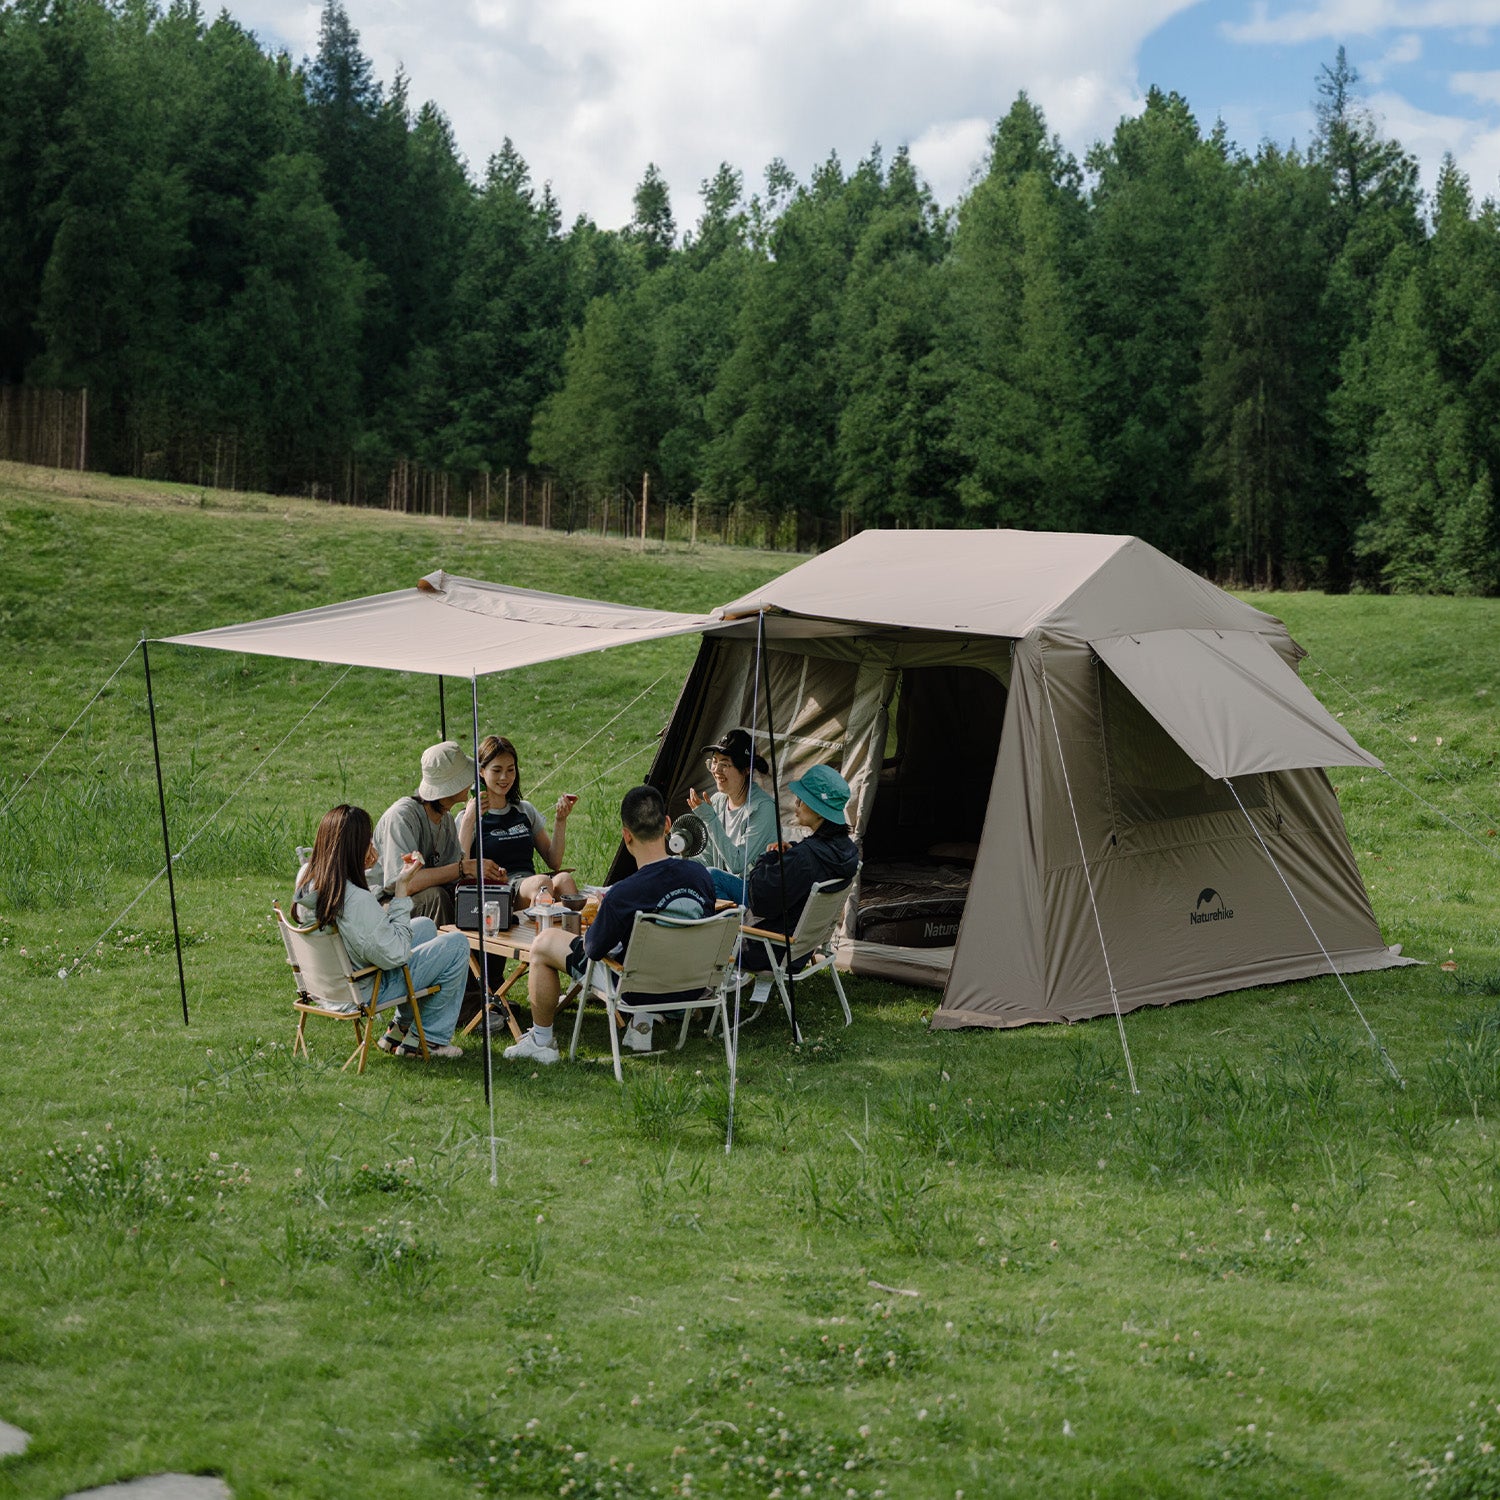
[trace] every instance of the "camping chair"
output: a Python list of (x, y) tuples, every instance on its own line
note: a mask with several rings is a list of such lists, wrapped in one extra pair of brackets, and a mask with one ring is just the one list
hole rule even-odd
[[(692, 1011), (709, 1008), (724, 1025), (726, 1061), (732, 1063), (724, 991), (739, 934), (743, 909), (737, 906), (698, 920), (663, 913), (637, 912), (621, 960), (590, 960), (584, 974), (569, 1057), (575, 1057), (583, 1020), (584, 1000), (591, 994), (603, 1000), (607, 1010), (615, 1076), (623, 1084), (618, 1017), (683, 1011), (677, 1051), (685, 1044)], [(661, 1002), (653, 998), (684, 992), (696, 992), (695, 998)]]
[[(852, 1014), (835, 964), (832, 936), (854, 880), (858, 877), (860, 866), (852, 877), (815, 883), (791, 936), (791, 962), (798, 983), (824, 969), (833, 981), (847, 1026), (852, 1024)], [(764, 1008), (773, 982), (779, 991), (789, 1022), (793, 1024), (791, 997), (788, 985), (786, 935), (766, 929), (748, 926), (741, 930), (746, 941), (759, 941), (764, 947), (770, 964), (769, 977), (758, 979), (750, 1002), (756, 1007), (748, 1019), (756, 1019)], [(812, 959), (803, 968), (796, 967), (803, 958)], [(800, 1033), (793, 1040), (801, 1042)]]
[[(380, 1011), (390, 1009), (405, 999), (411, 1005), (422, 1058), (429, 1056), (421, 1021), (419, 1002), (438, 992), (440, 986), (432, 985), (419, 992), (414, 989), (410, 968), (402, 965), (406, 994), (381, 995), (384, 972), (373, 966), (355, 969), (336, 928), (300, 927), (290, 923), (277, 902), (272, 904), (298, 994), (294, 1007), (299, 1013), (293, 1055), (309, 1056), (304, 1033), (307, 1015), (354, 1023), (356, 1047), (343, 1065), (341, 1072), (358, 1058), (358, 1073), (363, 1074), (369, 1045)], [(368, 1001), (361, 995), (355, 981), (373, 974), (374, 982)]]

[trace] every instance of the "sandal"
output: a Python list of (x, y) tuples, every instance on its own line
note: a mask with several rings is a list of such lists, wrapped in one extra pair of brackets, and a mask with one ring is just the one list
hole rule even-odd
[(379, 1050), (388, 1053), (394, 1053), (404, 1044), (406, 1037), (406, 1031), (397, 1024), (393, 1023), (376, 1043)]

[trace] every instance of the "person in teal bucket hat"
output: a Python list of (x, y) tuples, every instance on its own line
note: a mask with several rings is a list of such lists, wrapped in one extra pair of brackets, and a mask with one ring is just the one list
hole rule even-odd
[[(772, 844), (753, 866), (742, 894), (754, 925), (789, 933), (793, 931), (815, 883), (852, 879), (858, 867), (858, 850), (847, 828), (847, 806), (851, 793), (848, 782), (831, 766), (817, 763), (789, 783), (794, 821), (809, 830), (808, 836), (794, 843)], [(741, 953), (741, 968), (761, 971), (769, 965), (762, 945), (745, 943)]]

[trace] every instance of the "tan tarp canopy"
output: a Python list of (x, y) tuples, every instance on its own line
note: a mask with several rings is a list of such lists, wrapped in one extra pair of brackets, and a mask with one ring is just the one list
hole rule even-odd
[[(1301, 652), (1279, 620), (1231, 597), (1136, 538), (1001, 531), (867, 531), (715, 612), (729, 621), (772, 611), (768, 671), (783, 782), (814, 759), (838, 765), (852, 784), (851, 815), (866, 866), (844, 918), (841, 960), (856, 972), (945, 987), (938, 1027), (1081, 1019), (1111, 1012), (1110, 972), (1122, 1010), (1329, 972), (1319, 941), (1343, 973), (1406, 963), (1382, 942), (1323, 766), (1379, 766), (1318, 702), (1295, 673)], [(702, 778), (696, 749), (740, 723), (765, 736), (764, 690), (755, 693), (753, 645), (709, 633), (652, 772), (676, 813)], [(942, 865), (965, 850), (974, 863), (956, 934), (939, 943), (868, 940), (863, 896), (891, 869)]]
[(712, 616), (677, 614), (493, 584), (436, 572), (422, 579), (417, 587), (252, 622), (165, 638), (173, 643), (289, 658), (448, 676), (483, 675), (617, 646), (696, 632), (716, 623)]

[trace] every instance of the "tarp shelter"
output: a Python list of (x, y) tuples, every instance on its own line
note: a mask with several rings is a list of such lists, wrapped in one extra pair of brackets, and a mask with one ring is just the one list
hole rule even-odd
[[(702, 776), (700, 748), (741, 723), (764, 735), (770, 699), (784, 781), (815, 760), (837, 765), (852, 783), (851, 813), (865, 868), (844, 915), (840, 959), (853, 972), (944, 987), (936, 1026), (1005, 1026), (1084, 1017), (1324, 973), (1381, 969), (1406, 962), (1382, 943), (1324, 766), (1381, 764), (1356, 744), (1296, 676), (1301, 652), (1279, 620), (1239, 602), (1135, 538), (1008, 531), (866, 532), (710, 615), (675, 614), (431, 574), (414, 589), (168, 639), (179, 644), (467, 678), (636, 641), (698, 632), (704, 639), (649, 776), (679, 813)], [(762, 618), (767, 656), (755, 670)]]
[(478, 581), (437, 571), (421, 579), (416, 587), (251, 622), (164, 638), (171, 643), (295, 659), (469, 678), (613, 647), (698, 631), (717, 622), (712, 616), (665, 612)]
[[(1280, 620), (1238, 601), (1133, 537), (1004, 531), (867, 531), (716, 612), (726, 627), (707, 632), (650, 776), (677, 813), (702, 777), (699, 748), (751, 718), (770, 696), (784, 781), (815, 760), (839, 766), (854, 790), (849, 810), (865, 863), (843, 919), (840, 962), (853, 972), (944, 987), (934, 1025), (999, 1027), (1088, 1017), (1313, 975), (1380, 969), (1407, 962), (1382, 942), (1324, 766), (1380, 766), (1315, 699), (1295, 671), (1302, 653)], [(757, 691), (753, 618), (768, 611), (766, 672)]]
[[(172, 643), (279, 657), (467, 678), (471, 681), (473, 754), (477, 762), (479, 744), (478, 677), (492, 673), (623, 645), (694, 632), (714, 623), (711, 617), (671, 613), (504, 586), (458, 577), (439, 571), (422, 578), (416, 587), (262, 620), (165, 638)], [(491, 1183), (498, 1183), (488, 1011), (485, 1007), (485, 1092), (490, 1104)], [(730, 1110), (734, 1099), (734, 1066), (731, 1062)], [(165, 798), (161, 814), (166, 838)], [(182, 1003), (187, 1020), (185, 982)]]

